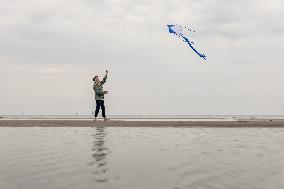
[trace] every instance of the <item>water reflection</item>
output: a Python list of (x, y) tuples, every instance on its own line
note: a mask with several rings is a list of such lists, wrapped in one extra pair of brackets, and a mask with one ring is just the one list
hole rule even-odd
[(91, 165), (90, 166), (94, 167), (94, 171), (92, 172), (95, 176), (95, 181), (101, 183), (107, 182), (108, 181), (108, 177), (107, 174), (109, 171), (109, 169), (107, 165), (107, 156), (110, 151), (109, 150), (106, 146), (105, 141), (106, 135), (105, 128), (103, 127), (96, 127), (96, 131), (94, 135), (91, 135), (95, 138), (94, 139), (92, 150), (93, 154), (92, 155), (93, 160), (87, 164)]

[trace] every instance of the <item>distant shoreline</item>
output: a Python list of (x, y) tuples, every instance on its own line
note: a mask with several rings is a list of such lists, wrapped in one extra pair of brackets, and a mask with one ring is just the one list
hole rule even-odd
[(201, 120), (188, 120), (184, 121), (174, 120), (173, 121), (169, 120), (162, 120), (154, 121), (152, 120), (146, 121), (142, 119), (133, 121), (134, 120), (116, 120), (118, 119), (110, 120), (105, 122), (101, 120), (99, 120), (94, 123), (93, 119), (46, 119), (48, 118), (42, 119), (10, 119), (2, 118), (0, 121), (0, 127), (284, 127), (284, 119), (274, 119), (238, 120), (217, 120), (211, 121), (205, 120), (199, 121)]

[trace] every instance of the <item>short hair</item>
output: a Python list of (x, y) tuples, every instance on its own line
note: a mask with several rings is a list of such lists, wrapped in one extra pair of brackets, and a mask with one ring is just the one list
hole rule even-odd
[(95, 80), (98, 76), (95, 76), (93, 79), (94, 82)]

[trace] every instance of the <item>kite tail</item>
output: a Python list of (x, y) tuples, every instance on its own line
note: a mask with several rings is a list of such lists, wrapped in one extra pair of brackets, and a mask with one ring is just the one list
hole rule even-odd
[(204, 54), (203, 53), (200, 57), (204, 59), (205, 61), (206, 59), (206, 55)]

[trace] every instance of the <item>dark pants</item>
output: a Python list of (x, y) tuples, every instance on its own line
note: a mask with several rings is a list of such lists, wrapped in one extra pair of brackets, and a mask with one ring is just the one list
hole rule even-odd
[(105, 111), (104, 100), (96, 100), (96, 105), (95, 116), (96, 118), (99, 112), (100, 107), (102, 110), (102, 115), (105, 119), (106, 115), (105, 117)]

